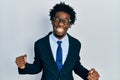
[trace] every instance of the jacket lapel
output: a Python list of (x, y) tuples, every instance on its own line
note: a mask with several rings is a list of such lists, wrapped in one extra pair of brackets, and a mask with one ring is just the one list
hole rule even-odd
[(68, 35), (69, 43), (69, 48), (67, 57), (64, 64), (62, 68), (62, 71), (67, 70), (65, 69), (69, 67), (66, 67), (71, 64), (69, 63), (73, 61), (72, 60), (74, 53), (73, 54), (74, 51), (72, 50), (75, 50), (73, 44), (74, 46), (74, 42), (73, 42), (71, 37), (69, 36), (71, 35)]
[(50, 45), (49, 39), (49, 35), (52, 33), (49, 33), (46, 37), (46, 43), (47, 47), (46, 45), (48, 55), (46, 56), (49, 56), (50, 62), (51, 63), (53, 63), (49, 65), (52, 65), (54, 69), (58, 71), (57, 65), (54, 59)]

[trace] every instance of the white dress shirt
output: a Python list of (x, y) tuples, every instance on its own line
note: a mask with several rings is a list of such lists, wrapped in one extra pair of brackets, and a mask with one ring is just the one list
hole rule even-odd
[(58, 46), (57, 41), (62, 41), (61, 45), (62, 49), (62, 63), (63, 65), (65, 61), (68, 53), (69, 45), (68, 35), (64, 35), (66, 36), (64, 38), (60, 40), (56, 38), (53, 34), (53, 32), (49, 37), (50, 44), (53, 56), (55, 61), (56, 61), (56, 54), (57, 48)]

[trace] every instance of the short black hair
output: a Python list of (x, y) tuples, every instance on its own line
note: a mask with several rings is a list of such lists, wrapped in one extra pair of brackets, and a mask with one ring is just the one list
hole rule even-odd
[(55, 16), (56, 12), (62, 11), (68, 13), (70, 16), (70, 21), (71, 19), (70, 23), (71, 25), (74, 24), (74, 23), (76, 19), (76, 14), (73, 8), (70, 6), (66, 4), (64, 3), (66, 2), (60, 2), (60, 3), (55, 5), (53, 8), (53, 9), (50, 10), (50, 20), (52, 21)]

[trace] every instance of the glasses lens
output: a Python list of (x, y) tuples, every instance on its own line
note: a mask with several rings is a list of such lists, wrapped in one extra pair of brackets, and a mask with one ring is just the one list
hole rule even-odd
[(70, 22), (70, 20), (61, 18), (55, 17), (54, 20), (56, 23), (60, 23), (61, 22), (66, 25), (67, 24), (71, 23)]

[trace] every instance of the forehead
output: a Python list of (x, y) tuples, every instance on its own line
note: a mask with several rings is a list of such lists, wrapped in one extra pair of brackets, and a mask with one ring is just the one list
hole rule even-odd
[(68, 13), (61, 11), (57, 12), (56, 11), (55, 17), (63, 18), (70, 19), (70, 15)]

